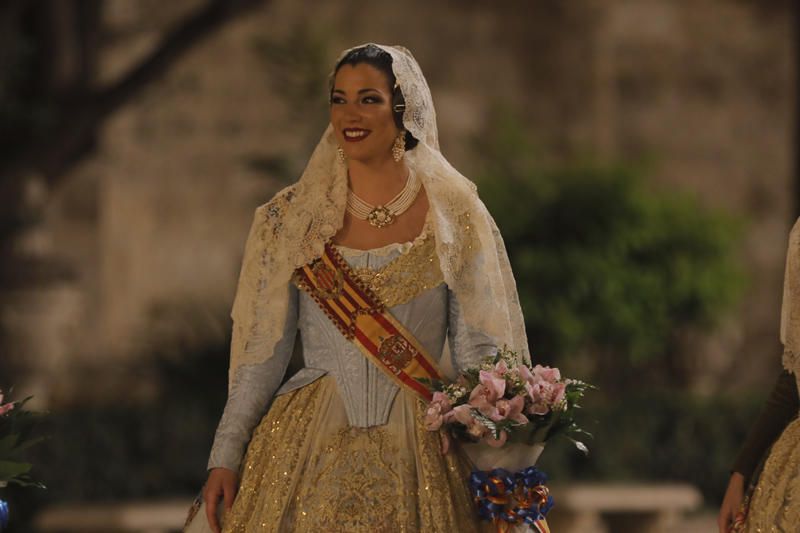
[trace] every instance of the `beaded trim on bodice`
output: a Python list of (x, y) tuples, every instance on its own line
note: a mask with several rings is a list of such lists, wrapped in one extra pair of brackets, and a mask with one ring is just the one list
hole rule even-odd
[(443, 275), (435, 251), (435, 239), (431, 231), (419, 242), (414, 244), (407, 252), (400, 255), (383, 266), (375, 269), (367, 267), (354, 268), (353, 272), (359, 281), (369, 287), (387, 308), (408, 302), (423, 292), (437, 286), (443, 282)]

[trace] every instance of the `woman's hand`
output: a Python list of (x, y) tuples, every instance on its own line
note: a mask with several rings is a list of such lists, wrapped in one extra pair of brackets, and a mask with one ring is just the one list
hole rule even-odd
[(221, 533), (221, 528), (217, 518), (217, 508), (221, 497), (223, 498), (226, 511), (230, 510), (234, 501), (238, 485), (238, 477), (237, 473), (229, 469), (219, 467), (211, 470), (204, 489), (204, 501), (206, 505), (206, 513), (207, 519), (212, 530), (216, 533)]
[(728, 533), (733, 525), (736, 517), (739, 511), (744, 497), (745, 479), (743, 475), (735, 471), (730, 478), (718, 517), (718, 523), (719, 533)]

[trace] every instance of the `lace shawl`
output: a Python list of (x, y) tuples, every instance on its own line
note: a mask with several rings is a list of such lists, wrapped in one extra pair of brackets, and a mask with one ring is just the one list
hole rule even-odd
[[(405, 153), (404, 162), (420, 176), (429, 201), (429, 217), (436, 239), (436, 252), (445, 281), (462, 306), (465, 324), (518, 351), (525, 360), (529, 361), (526, 335), (515, 283), (502, 238), (494, 221), (477, 195), (475, 185), (452, 167), (439, 150), (436, 117), (430, 90), (418, 64), (409, 51), (402, 47), (376, 45), (391, 54), (393, 71), (407, 103), (402, 122), (420, 144)], [(262, 362), (270, 357), (281, 335), (287, 312), (290, 276), (295, 269), (321, 256), (325, 243), (339, 230), (343, 222), (347, 190), (347, 168), (336, 155), (337, 142), (330, 124), (312, 155), (305, 170), (297, 183), (282, 190), (269, 202), (257, 208), (247, 241), (238, 287), (231, 315), (233, 319), (230, 377), (240, 365)]]

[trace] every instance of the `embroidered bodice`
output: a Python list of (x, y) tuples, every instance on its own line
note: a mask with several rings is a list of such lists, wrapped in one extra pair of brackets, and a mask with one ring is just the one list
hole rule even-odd
[[(273, 396), (286, 393), (306, 385), (326, 374), (331, 375), (336, 381), (350, 424), (357, 427), (369, 427), (385, 424), (399, 387), (362, 354), (357, 347), (347, 340), (308, 294), (292, 285), (290, 289), (290, 307), (282, 337), (275, 348), (275, 355), (264, 362), (240, 367), (233, 376), (225, 409), (217, 430), (208, 466), (237, 470), (253, 429), (265, 412)], [(496, 350), (496, 341), (481, 333), (467, 330), (462, 320), (458, 302), (443, 281), (435, 256), (433, 235), (424, 231), (415, 241), (364, 251), (337, 247), (358, 278), (369, 285), (390, 311), (420, 342), (433, 357), (441, 359), (447, 340), (451, 357), (449, 363), (455, 370), (472, 365)], [(305, 367), (281, 385), (299, 331)]]

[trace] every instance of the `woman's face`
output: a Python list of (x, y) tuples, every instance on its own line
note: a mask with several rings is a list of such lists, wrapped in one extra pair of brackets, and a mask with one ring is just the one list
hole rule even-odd
[(354, 65), (343, 65), (336, 74), (331, 99), (331, 122), (338, 141), (348, 159), (365, 162), (375, 162), (390, 158), (392, 145), (399, 132), (394, 121), (392, 107), (392, 95), (387, 76), (375, 67), (365, 63)]

